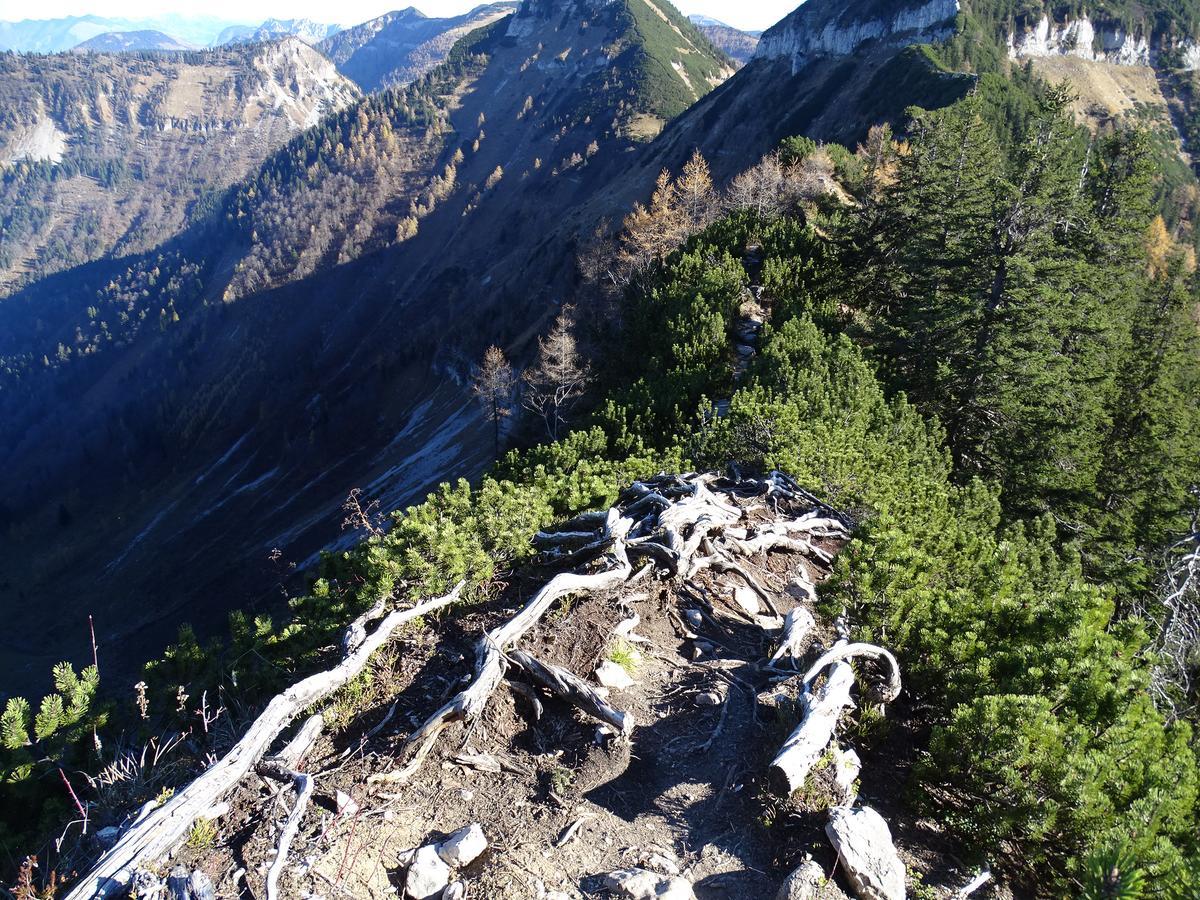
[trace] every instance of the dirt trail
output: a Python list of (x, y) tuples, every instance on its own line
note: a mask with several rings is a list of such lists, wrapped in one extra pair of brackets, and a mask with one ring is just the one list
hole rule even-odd
[[(386, 700), (359, 714), (332, 743), (325, 741), (304, 763), (318, 785), (283, 877), (283, 897), (376, 898), (405, 895), (400, 852), (436, 841), (474, 821), (480, 824), (491, 846), (462, 872), (468, 898), (575, 898), (605, 895), (601, 876), (615, 869), (645, 863), (654, 853), (675, 863), (701, 900), (774, 897), (786, 875), (809, 853), (831, 874), (837, 865), (823, 833), (824, 809), (819, 786), (787, 800), (770, 795), (765, 778), (769, 763), (795, 724), (798, 681), (766, 666), (782, 624), (766, 607), (751, 611), (744, 581), (736, 574), (705, 571), (688, 580), (645, 577), (610, 593), (563, 601), (521, 641), (521, 650), (590, 680), (599, 663), (617, 658), (634, 677), (631, 686), (610, 692), (608, 700), (638, 723), (629, 742), (524, 680), (514, 667), (472, 732), (457, 723), (414, 779), (403, 786), (367, 785), (370, 775), (393, 770), (406, 736), (470, 679), (470, 662), (478, 635), (511, 617), (556, 570), (533, 567), (516, 575), (493, 601), (406, 635), (371, 676), (387, 683)], [(253, 777), (234, 797), (216, 848), (182, 851), (175, 861), (202, 869), (212, 877), (219, 897), (262, 897), (261, 884), (289, 807), (275, 784)], [(810, 586), (826, 577), (828, 568), (801, 554), (771, 551), (744, 562), (781, 614), (803, 603), (815, 612)], [(883, 762), (863, 793), (892, 821), (900, 851), (911, 868), (929, 872), (938, 863), (930, 848), (937, 837), (907, 819), (895, 798), (908, 763), (896, 758)], [(802, 661), (808, 661), (835, 640), (820, 615)], [(753, 498), (744, 506), (750, 522), (774, 519), (773, 500)], [(876, 764), (877, 749), (857, 740), (851, 722), (847, 738), (862, 754), (866, 773)], [(630, 641), (613, 640), (614, 628), (638, 615)], [(394, 704), (393, 717), (381, 732), (363, 740)], [(824, 553), (837, 553), (836, 539), (813, 542)], [(821, 896), (844, 896), (832, 882)]]

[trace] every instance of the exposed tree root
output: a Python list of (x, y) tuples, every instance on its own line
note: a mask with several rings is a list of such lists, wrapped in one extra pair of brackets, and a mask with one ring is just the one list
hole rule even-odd
[(512, 650), (507, 657), (540, 684), (557, 696), (568, 701), (591, 716), (611, 726), (623, 735), (628, 736), (636, 725), (632, 714), (614, 708), (593, 688), (581, 679), (565, 669), (538, 660), (523, 651)]
[(407, 610), (394, 611), (384, 618), (379, 627), (336, 667), (306, 678), (273, 699), (231, 751), (194, 781), (129, 829), (89, 873), (77, 882), (64, 900), (86, 900), (116, 896), (127, 889), (137, 868), (166, 856), (185, 836), (196, 820), (224, 798), (254, 767), (283, 730), (297, 715), (342, 687), (361, 672), (374, 652), (384, 645), (402, 625), (457, 601), (462, 584), (445, 596), (425, 602)]
[[(853, 524), (777, 472), (764, 479), (731, 481), (712, 474), (662, 475), (629, 486), (606, 513), (588, 513), (534, 536), (543, 561), (561, 568), (514, 616), (490, 629), (477, 641), (472, 681), (431, 715), (406, 740), (393, 771), (370, 776), (368, 783), (405, 784), (417, 773), (451, 723), (464, 722), (468, 734), (482, 724), (487, 706), (511, 664), (520, 668), (530, 679), (628, 738), (635, 726), (632, 715), (613, 706), (599, 690), (577, 675), (519, 650), (518, 645), (560, 600), (571, 595), (601, 595), (629, 585), (656, 568), (670, 580), (685, 581), (706, 570), (730, 573), (741, 579), (777, 617), (780, 613), (777, 591), (766, 584), (751, 559), (775, 550), (797, 553), (827, 566), (833, 557), (815, 541), (848, 539)], [(195, 820), (220, 801), (257, 765), (260, 774), (294, 784), (298, 800), (285, 822), (267, 880), (267, 900), (278, 896), (291, 845), (300, 828), (315, 782), (300, 763), (321, 730), (320, 716), (312, 718), (278, 755), (259, 764), (267, 750), (293, 718), (350, 681), (401, 625), (448, 605), (458, 597), (458, 587), (449, 596), (385, 615), (387, 602), (380, 602), (348, 626), (342, 643), (347, 655), (339, 666), (299, 682), (272, 701), (233, 750), (168, 803), (139, 820), (66, 900), (113, 896), (127, 887), (136, 868), (152, 865), (179, 844)], [(886, 662), (891, 669), (880, 700), (890, 702), (900, 691), (899, 665), (886, 649), (843, 641), (811, 667), (804, 680), (804, 718), (772, 765), (772, 776), (789, 792), (800, 786), (833, 739), (841, 713), (852, 705), (853, 672), (849, 660), (862, 655)], [(798, 660), (815, 625), (812, 613), (800, 606), (786, 615), (781, 643), (767, 665), (789, 656)], [(749, 514), (763, 504), (740, 505), (748, 498), (765, 495), (778, 514), (781, 501), (820, 507), (795, 518), (754, 525)], [(453, 758), (460, 764), (487, 771), (504, 770), (505, 762), (469, 749)], [(700, 750), (710, 750), (720, 738), (731, 709), (727, 696), (714, 730)], [(639, 619), (635, 614), (622, 620), (617, 632), (633, 642)], [(513, 682), (539, 716), (542, 707), (536, 692)], [(715, 673), (755, 695), (754, 686), (716, 669)], [(813, 693), (813, 681), (825, 670), (828, 674), (820, 691)], [(370, 735), (392, 720), (396, 704)], [(368, 635), (369, 624), (382, 617), (380, 625)]]

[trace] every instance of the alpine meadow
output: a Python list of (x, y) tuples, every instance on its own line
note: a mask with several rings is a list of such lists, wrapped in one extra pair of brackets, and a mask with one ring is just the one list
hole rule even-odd
[(761, 34), (655, 0), (513, 0), (439, 18), (411, 8), (334, 26), (342, 12), (253, 23), (167, 13), (0, 22), (0, 603), (0, 895), (20, 900), (283, 898), (814, 900), (1200, 898), (1200, 162), (1200, 8), (1191, 0), (1008, 3), (1003, 0), (808, 0)]

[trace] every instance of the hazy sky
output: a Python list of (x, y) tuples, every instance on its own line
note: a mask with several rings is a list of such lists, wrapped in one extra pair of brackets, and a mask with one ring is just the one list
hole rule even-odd
[[(200, 16), (209, 15), (249, 23), (272, 17), (284, 18), (307, 17), (319, 21), (347, 25), (356, 24), (388, 11), (413, 5), (429, 15), (453, 15), (472, 8), (486, 0), (39, 0), (35, 4), (25, 0), (0, 0), (0, 21), (12, 21), (29, 18), (41, 19), (88, 13), (112, 17), (145, 18), (171, 13)], [(744, 29), (763, 29), (777, 21), (799, 4), (800, 0), (676, 0), (676, 5), (686, 13), (702, 13)]]

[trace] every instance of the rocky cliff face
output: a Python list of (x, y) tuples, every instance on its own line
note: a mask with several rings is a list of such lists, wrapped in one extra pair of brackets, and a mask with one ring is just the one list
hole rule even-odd
[(1176, 41), (1150, 34), (1148, 28), (1139, 27), (1131, 29), (1118, 22), (1094, 21), (1087, 16), (1053, 22), (1048, 15), (1043, 15), (1034, 23), (1016, 29), (1008, 35), (1008, 52), (1011, 59), (1017, 60), (1061, 56), (1067, 56), (1124, 66), (1156, 66), (1169, 60), (1171, 68), (1200, 69), (1200, 47), (1195, 40)]
[(38, 277), (112, 253), (135, 253), (171, 237), (205, 193), (214, 195), (258, 167), (271, 152), (301, 130), (355, 101), (360, 93), (326, 58), (297, 38), (274, 43), (150, 58), (98, 53), (0, 57), (0, 205), (0, 294)]
[(764, 34), (755, 55), (759, 59), (790, 59), (794, 73), (814, 58), (848, 56), (870, 42), (899, 46), (942, 39), (952, 33), (959, 6), (958, 0), (932, 0), (895, 5), (883, 2), (856, 4), (851, 8), (836, 0), (810, 0)]

